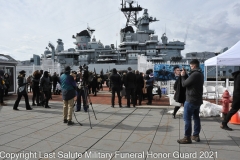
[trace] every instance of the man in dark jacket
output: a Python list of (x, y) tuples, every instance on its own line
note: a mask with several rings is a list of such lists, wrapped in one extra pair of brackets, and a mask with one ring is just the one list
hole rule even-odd
[(72, 115), (74, 103), (74, 98), (76, 95), (76, 90), (75, 92), (76, 86), (76, 82), (74, 80), (73, 76), (70, 75), (71, 68), (68, 66), (66, 67), (65, 68), (65, 73), (61, 75), (60, 79), (62, 91), (63, 105), (63, 121), (64, 123), (68, 123), (68, 125), (72, 125), (75, 123), (72, 120)]
[[(175, 90), (174, 99), (175, 101), (181, 103), (179, 104), (184, 104), (184, 103), (186, 99), (186, 88), (182, 86), (181, 74), (179, 66), (175, 66), (174, 69), (174, 73), (176, 81), (175, 80), (174, 87), (174, 92)], [(177, 112), (180, 108), (180, 106), (175, 106), (173, 114), (173, 118), (175, 119), (175, 116)], [(188, 77), (187, 73), (185, 76), (185, 79), (189, 78)]]
[(148, 77), (150, 77), (146, 79), (147, 94), (147, 96), (148, 100), (147, 105), (152, 105), (153, 94), (152, 93), (154, 81), (154, 76), (152, 72), (151, 75), (150, 73)]
[(138, 104), (141, 105), (143, 93), (144, 83), (144, 79), (142, 75), (143, 74), (140, 74), (138, 70), (134, 73), (136, 73), (136, 92), (135, 90), (136, 95), (135, 93), (136, 97), (135, 104), (137, 104), (137, 98), (139, 102)]
[[(195, 59), (194, 59), (190, 62), (190, 66), (191, 70), (190, 75), (187, 79), (185, 78), (186, 72), (185, 70), (182, 70), (181, 74), (182, 86), (187, 88), (186, 89), (186, 100), (184, 104), (184, 111), (185, 131), (185, 136), (183, 139), (179, 139), (177, 142), (181, 144), (185, 144), (192, 143), (192, 140), (199, 142), (200, 140), (199, 134), (201, 129), (201, 125), (199, 116), (200, 108), (200, 107), (203, 102), (202, 98), (203, 92), (204, 77), (200, 69), (199, 68), (199, 61)], [(193, 136), (191, 136), (192, 134), (192, 125), (191, 120), (193, 116), (194, 124), (194, 129)]]
[(48, 71), (44, 71), (44, 73), (40, 80), (40, 93), (41, 91), (44, 95), (44, 104), (43, 104), (45, 108), (52, 108), (48, 106), (49, 100), (51, 96), (51, 90), (50, 92), (51, 87), (51, 83), (50, 78), (48, 74)]
[(111, 88), (112, 92), (112, 97), (111, 102), (112, 106), (110, 107), (114, 107), (115, 96), (115, 92), (117, 93), (118, 99), (119, 107), (122, 107), (121, 100), (120, 91), (122, 87), (121, 76), (118, 74), (116, 69), (114, 67), (112, 71), (113, 72), (110, 77)]
[[(180, 82), (180, 85), (183, 85), (181, 83), (181, 79), (180, 74), (181, 76), (180, 72), (181, 74), (179, 66), (175, 66), (173, 69), (175, 76), (176, 81), (175, 81), (174, 85), (174, 89), (175, 93), (174, 94), (174, 99), (178, 96), (179, 98), (180, 93), (175, 91), (178, 91), (177, 90), (177, 88)], [(177, 112), (180, 108), (180, 106), (175, 106), (173, 113), (173, 115), (172, 113), (174, 120), (175, 118), (175, 116)], [(185, 96), (185, 93), (184, 94)]]
[(232, 131), (232, 128), (229, 128), (228, 125), (227, 125), (231, 118), (240, 108), (240, 98), (239, 100), (240, 94), (240, 71), (235, 71), (237, 72), (233, 72), (232, 75), (234, 78), (234, 84), (233, 99), (232, 106), (230, 110), (227, 114), (222, 122), (221, 126), (219, 126), (223, 129), (230, 131)]
[(18, 96), (14, 104), (13, 109), (14, 110), (19, 110), (18, 107), (20, 101), (22, 96), (24, 96), (25, 100), (26, 111), (27, 110), (32, 110), (32, 108), (30, 106), (28, 96), (27, 89), (27, 85), (28, 85), (27, 81), (25, 77), (25, 73), (27, 73), (23, 70), (19, 72), (19, 76), (17, 77), (18, 81), (18, 87), (17, 94)]
[(132, 72), (132, 68), (130, 67), (128, 67), (128, 72), (126, 76), (126, 80), (124, 86), (125, 84), (126, 89), (127, 101), (127, 106), (125, 107), (130, 107), (130, 98), (132, 99), (133, 107), (135, 107), (135, 93), (136, 77), (134, 73)]
[(59, 77), (57, 75), (55, 71), (53, 77), (52, 75), (53, 89), (53, 94), (56, 95), (56, 89), (57, 83), (60, 83)]

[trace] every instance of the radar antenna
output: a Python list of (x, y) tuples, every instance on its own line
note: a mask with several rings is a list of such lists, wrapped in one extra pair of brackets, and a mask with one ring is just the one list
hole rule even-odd
[[(136, 4), (138, 5), (135, 8), (132, 4), (136, 1), (132, 0), (122, 0), (122, 5), (121, 3), (122, 7), (121, 10), (124, 14), (127, 19), (126, 25), (125, 28), (127, 28), (129, 26), (136, 26), (137, 24), (137, 15), (140, 10), (141, 12), (143, 8), (139, 6), (141, 5)], [(125, 39), (125, 32), (122, 34), (124, 34), (123, 37), (123, 42)], [(127, 4), (128, 2), (129, 6), (127, 7), (126, 3)]]
[(89, 27), (88, 23), (87, 26), (88, 26), (87, 29), (90, 35), (91, 36), (95, 30), (95, 29)]

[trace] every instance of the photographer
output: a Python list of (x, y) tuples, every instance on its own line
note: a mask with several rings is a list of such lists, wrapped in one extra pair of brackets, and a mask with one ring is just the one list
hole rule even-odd
[(75, 112), (77, 112), (81, 111), (81, 100), (83, 100), (83, 106), (87, 105), (86, 104), (84, 91), (82, 87), (83, 87), (82, 80), (82, 74), (83, 73), (79, 72), (76, 77), (76, 80), (75, 80), (78, 86), (77, 89), (77, 104), (75, 110)]
[(63, 123), (68, 123), (68, 125), (72, 125), (75, 123), (72, 120), (72, 114), (74, 103), (74, 98), (76, 95), (76, 90), (75, 92), (76, 86), (76, 82), (75, 82), (73, 77), (70, 74), (71, 69), (70, 66), (66, 66), (68, 67), (65, 67), (65, 73), (61, 75), (60, 79), (62, 91), (63, 105)]
[(76, 77), (76, 81), (78, 85), (77, 90), (77, 101), (76, 110), (75, 110), (76, 112), (81, 111), (81, 101), (83, 101), (83, 108), (85, 112), (87, 112), (87, 108), (88, 110), (86, 103), (87, 94), (88, 88), (88, 76), (89, 78), (88, 67), (86, 66), (81, 66), (79, 67), (80, 71), (77, 75)]
[(25, 77), (25, 73), (26, 73), (23, 69), (21, 72), (20, 70), (18, 77), (17, 76), (18, 82), (18, 87), (17, 94), (18, 96), (14, 104), (13, 109), (14, 110), (19, 110), (18, 107), (20, 101), (22, 96), (24, 96), (25, 100), (26, 110), (32, 110), (32, 108), (30, 107), (27, 91), (27, 85), (28, 85), (27, 81)]

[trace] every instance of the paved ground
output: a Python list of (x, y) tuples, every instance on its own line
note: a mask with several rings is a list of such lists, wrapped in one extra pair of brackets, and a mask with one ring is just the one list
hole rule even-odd
[[(33, 107), (33, 111), (26, 111), (24, 102), (22, 100), (19, 107), (20, 111), (12, 111), (13, 100), (8, 100), (8, 106), (0, 107), (0, 159), (11, 159), (10, 156), (17, 160), (28, 159), (32, 160), (39, 159), (57, 159), (115, 159), (148, 159), (202, 159), (239, 160), (240, 154), (240, 126), (236, 125), (229, 125), (235, 130), (231, 132), (220, 129), (219, 125), (220, 121), (220, 117), (202, 118), (201, 142), (195, 142), (185, 145), (179, 145), (176, 140), (183, 137), (183, 127), (184, 123), (182, 118), (174, 119), (166, 112), (172, 108), (167, 106), (155, 107), (143, 106), (143, 108), (112, 108), (108, 105), (100, 104), (92, 104), (98, 120), (95, 120), (92, 110), (90, 111), (92, 126), (92, 130), (89, 125), (89, 118), (87, 113), (81, 112), (76, 113), (76, 117), (83, 125), (68, 126), (62, 123), (62, 102), (50, 102), (51, 109), (47, 109), (40, 107)], [(21, 159), (16, 157), (21, 155)]]

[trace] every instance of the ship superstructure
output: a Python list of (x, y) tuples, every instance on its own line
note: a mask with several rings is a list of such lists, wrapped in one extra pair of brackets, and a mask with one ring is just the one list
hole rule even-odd
[[(126, 18), (126, 24), (124, 28), (120, 29), (120, 42), (119, 46), (114, 46), (114, 44), (107, 45), (103, 45), (100, 40), (97, 40), (93, 34), (96, 31), (88, 26), (86, 30), (84, 30), (71, 37), (76, 40), (74, 41), (75, 48), (64, 49), (64, 44), (61, 39), (57, 39), (57, 45), (56, 49), (50, 41), (48, 45), (51, 49), (51, 52), (47, 47), (44, 53), (44, 58), (50, 58), (56, 62), (59, 63), (62, 68), (67, 65), (74, 66), (79, 66), (84, 64), (88, 65), (90, 69), (96, 68), (97, 72), (109, 70), (113, 68), (122, 69), (127, 69), (128, 65), (134, 69), (138, 69), (138, 57), (139, 55), (147, 57), (147, 61), (154, 63), (181, 63), (190, 62), (191, 59), (198, 59), (202, 62), (209, 58), (216, 56), (216, 53), (212, 52), (208, 52), (196, 53), (198, 52), (187, 53), (185, 58), (181, 55), (181, 51), (185, 49), (185, 43), (180, 41), (168, 41), (167, 33), (162, 34), (160, 39), (150, 27), (150, 24), (159, 21), (151, 16), (150, 17), (147, 9), (143, 9), (140, 5), (136, 4), (136, 5), (130, 0), (122, 0), (121, 9)], [(223, 67), (218, 70), (220, 76), (230, 77), (233, 71), (240, 67)], [(215, 77), (216, 73), (214, 73), (214, 67), (209, 67), (208, 76), (211, 77)], [(143, 11), (141, 16), (137, 17), (138, 13)]]

